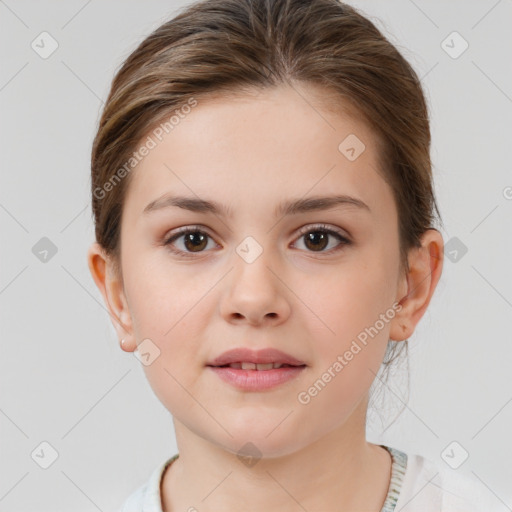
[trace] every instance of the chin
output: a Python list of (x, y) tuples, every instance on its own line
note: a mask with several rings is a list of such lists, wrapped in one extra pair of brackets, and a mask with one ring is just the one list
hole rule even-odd
[(301, 440), (296, 438), (297, 429), (289, 430), (281, 430), (282, 425), (272, 432), (276, 425), (269, 429), (254, 424), (252, 427), (238, 432), (227, 428), (233, 436), (226, 439), (221, 444), (223, 448), (232, 453), (241, 459), (249, 457), (254, 459), (269, 458), (269, 459), (283, 457), (292, 454), (301, 448)]

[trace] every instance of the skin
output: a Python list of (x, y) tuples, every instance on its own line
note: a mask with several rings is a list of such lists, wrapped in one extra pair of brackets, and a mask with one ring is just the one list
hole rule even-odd
[[(443, 238), (437, 230), (429, 230), (422, 236), (422, 247), (409, 252), (410, 272), (399, 274), (398, 216), (392, 192), (379, 173), (375, 136), (362, 120), (321, 109), (321, 91), (295, 85), (228, 98), (204, 99), (137, 165), (125, 200), (121, 229), (121, 275), (116, 274), (111, 260), (96, 242), (88, 250), (89, 269), (107, 304), (124, 351), (134, 351), (142, 340), (149, 338), (161, 353), (144, 371), (154, 392), (172, 414), (180, 456), (165, 472), (162, 485), (162, 505), (165, 512), (196, 508), (202, 511), (239, 510), (323, 511), (340, 509), (379, 512), (390, 483), (391, 459), (388, 451), (365, 440), (365, 422), (368, 392), (382, 362), (388, 339), (399, 341), (410, 338), (429, 303), (441, 275)], [(263, 392), (243, 392), (224, 382), (204, 365), (226, 350), (240, 345), (254, 348), (275, 347), (307, 363), (306, 369), (292, 381)], [(349, 348), (358, 335), (397, 303), (402, 308), (307, 405), (298, 402), (297, 393), (306, 390)], [(342, 206), (283, 217), (274, 215), (274, 208), (284, 200), (345, 193), (366, 202), (370, 210)], [(144, 207), (167, 192), (220, 202), (232, 211), (229, 217), (169, 207), (144, 215)], [(173, 254), (164, 243), (179, 227), (199, 224), (210, 238), (200, 253), (182, 237), (174, 241), (174, 248), (189, 252), (190, 259)], [(318, 241), (308, 246), (298, 228), (311, 225), (310, 233), (318, 230), (318, 222), (338, 231), (353, 243), (342, 246), (333, 234), (325, 247)], [(355, 134), (367, 147), (355, 161), (349, 161), (337, 148), (348, 134)], [(248, 264), (235, 250), (247, 236), (252, 236), (264, 250), (254, 262)], [(241, 463), (236, 453), (249, 441), (263, 454), (252, 466)]]

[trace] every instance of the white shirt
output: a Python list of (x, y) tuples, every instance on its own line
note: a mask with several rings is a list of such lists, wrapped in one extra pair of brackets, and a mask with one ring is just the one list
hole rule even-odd
[[(397, 449), (381, 445), (391, 453), (393, 459), (391, 479), (387, 497), (381, 512), (499, 512), (510, 511), (478, 479), (458, 473), (447, 466), (438, 465), (421, 455), (407, 454)], [(156, 468), (147, 482), (130, 495), (119, 512), (162, 512), (160, 485), (165, 469), (178, 457), (178, 453)]]

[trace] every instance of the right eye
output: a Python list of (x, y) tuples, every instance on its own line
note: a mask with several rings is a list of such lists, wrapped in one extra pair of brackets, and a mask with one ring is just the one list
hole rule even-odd
[[(197, 227), (189, 226), (190, 227), (181, 228), (167, 239), (163, 244), (168, 247), (174, 253), (184, 257), (193, 257), (192, 254), (204, 252), (204, 251), (208, 246), (208, 239), (213, 240), (206, 232)], [(181, 248), (177, 248), (175, 244), (176, 241), (180, 241)]]

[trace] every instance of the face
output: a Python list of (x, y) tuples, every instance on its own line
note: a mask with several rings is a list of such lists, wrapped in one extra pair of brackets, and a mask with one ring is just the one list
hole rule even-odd
[[(378, 172), (378, 157), (374, 135), (362, 121), (322, 110), (311, 89), (278, 88), (236, 98), (203, 100), (136, 166), (127, 192), (121, 227), (121, 270), (132, 335), (137, 344), (148, 338), (158, 358), (143, 368), (156, 395), (183, 428), (234, 453), (249, 440), (270, 457), (293, 452), (339, 429), (364, 429), (364, 414), (368, 392), (382, 361), (393, 322), (390, 310), (400, 296), (398, 217), (391, 190)], [(267, 389), (243, 390), (221, 378), (208, 364), (225, 351), (242, 346), (251, 349), (276, 348), (306, 364), (291, 379)], [(281, 206), (298, 200), (350, 196), (353, 202), (315, 202), (303, 203), (301, 208), (280, 210)], [(220, 209), (190, 209), (192, 202), (171, 205), (173, 196), (213, 202)], [(339, 146), (352, 133), (365, 145), (364, 151), (351, 139)], [(189, 227), (191, 234), (179, 233)]]

